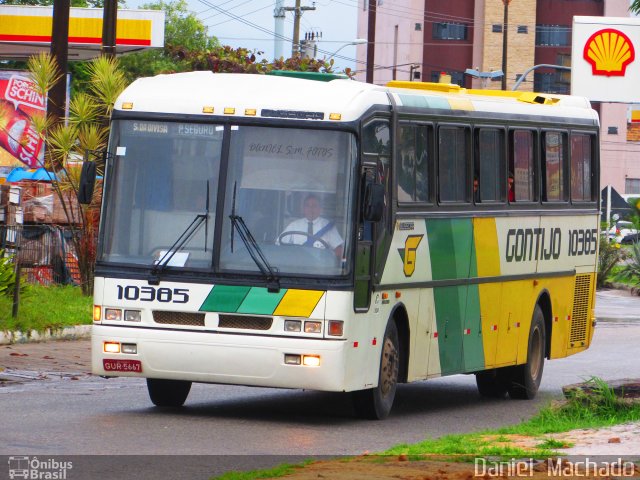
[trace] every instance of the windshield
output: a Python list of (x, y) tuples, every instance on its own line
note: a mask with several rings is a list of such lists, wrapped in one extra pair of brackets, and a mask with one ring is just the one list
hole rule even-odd
[[(115, 154), (107, 172), (100, 258), (102, 262), (125, 263), (158, 268), (158, 262), (172, 268), (201, 269), (264, 275), (265, 268), (277, 276), (290, 274), (337, 276), (348, 274), (351, 227), (353, 180), (356, 156), (354, 134), (338, 131), (244, 126), (225, 127), (221, 125), (137, 120), (115, 120), (112, 125), (110, 153)], [(224, 209), (216, 205), (224, 133), (230, 135)], [(213, 252), (217, 209), (222, 216), (220, 252)], [(246, 242), (238, 233), (239, 224), (244, 224), (254, 241)], [(261, 269), (252, 257), (264, 256), (268, 266)], [(220, 259), (219, 265), (211, 264), (216, 257)], [(231, 216), (236, 219), (233, 229)]]
[(206, 215), (178, 252), (174, 253), (166, 265), (172, 267), (210, 268), (212, 263), (213, 228), (223, 133), (223, 127), (218, 125), (130, 120), (113, 121), (110, 152), (116, 155), (108, 172), (109, 185), (106, 194), (101, 261), (154, 265), (162, 258), (168, 258), (167, 253), (198, 215)]
[(219, 266), (224, 270), (259, 271), (258, 267), (247, 253), (247, 245), (240, 241), (229, 217), (233, 213), (242, 218), (269, 264), (279, 274), (342, 275), (347, 273), (349, 242), (344, 242), (350, 235), (351, 190), (352, 173), (355, 162), (355, 140), (353, 135), (346, 132), (258, 127), (232, 127), (225, 201), (223, 216), (222, 247)]

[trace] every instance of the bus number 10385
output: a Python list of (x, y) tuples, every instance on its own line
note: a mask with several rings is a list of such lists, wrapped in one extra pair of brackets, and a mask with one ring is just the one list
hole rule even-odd
[(182, 304), (189, 302), (189, 290), (182, 288), (156, 288), (149, 286), (140, 287), (132, 285), (117, 285), (117, 300), (124, 300), (151, 302), (156, 301), (164, 303), (178, 303)]

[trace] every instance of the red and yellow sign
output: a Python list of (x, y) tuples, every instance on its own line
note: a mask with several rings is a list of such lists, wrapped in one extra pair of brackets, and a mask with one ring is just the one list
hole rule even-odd
[[(13, 15), (10, 22), (6, 23), (0, 30), (0, 41), (25, 42), (51, 42), (52, 17), (48, 16)], [(117, 19), (117, 34), (116, 45), (132, 45), (151, 46), (151, 20), (143, 19)], [(102, 18), (94, 18), (71, 17), (69, 21), (69, 42), (73, 43), (98, 44), (102, 43)]]
[(624, 76), (626, 72), (626, 68), (635, 58), (635, 51), (632, 42), (626, 34), (616, 29), (609, 28), (596, 31), (585, 43), (583, 57), (592, 66), (592, 75), (615, 76)]

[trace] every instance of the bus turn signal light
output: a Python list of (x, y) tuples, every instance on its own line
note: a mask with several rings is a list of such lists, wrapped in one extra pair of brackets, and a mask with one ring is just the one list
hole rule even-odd
[(332, 320), (328, 322), (328, 335), (333, 336), (341, 336), (343, 335), (343, 331), (344, 323), (343, 321)]
[(103, 351), (106, 353), (120, 353), (120, 343), (116, 342), (104, 342), (103, 347)]
[(304, 355), (302, 361), (303, 365), (306, 366), (312, 367), (316, 367), (320, 366), (320, 356), (314, 355)]
[(93, 312), (93, 321), (95, 322), (99, 322), (101, 319), (101, 306), (97, 305), (94, 305)]

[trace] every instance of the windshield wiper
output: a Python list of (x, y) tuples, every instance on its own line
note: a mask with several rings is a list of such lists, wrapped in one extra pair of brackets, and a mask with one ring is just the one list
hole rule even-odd
[(160, 280), (159, 275), (164, 271), (175, 254), (181, 250), (195, 233), (203, 222), (205, 223), (205, 238), (204, 251), (207, 251), (208, 224), (209, 212), (209, 181), (207, 181), (206, 194), (206, 208), (205, 213), (196, 215), (194, 219), (180, 235), (174, 243), (155, 264), (151, 271), (151, 275), (148, 281), (150, 285), (158, 285)]
[(266, 279), (268, 292), (276, 293), (280, 291), (280, 287), (279, 280), (276, 274), (276, 269), (269, 264), (262, 250), (258, 244), (241, 216), (235, 214), (236, 185), (234, 184), (232, 212), (229, 216), (232, 225), (231, 234), (231, 247), (233, 253), (233, 234), (236, 229), (247, 250), (252, 259)]

